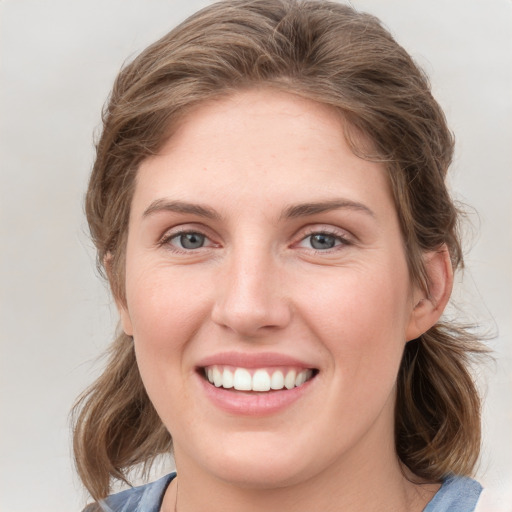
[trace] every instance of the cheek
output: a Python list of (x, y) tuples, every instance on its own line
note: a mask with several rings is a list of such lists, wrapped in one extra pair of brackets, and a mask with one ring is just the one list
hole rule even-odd
[(408, 324), (409, 312), (409, 282), (405, 263), (400, 270), (383, 272), (367, 272), (363, 269), (357, 272), (340, 270), (339, 274), (328, 281), (328, 285), (315, 289), (315, 293), (303, 305), (302, 309), (310, 327), (327, 348), (331, 356), (333, 365), (338, 368), (342, 368), (341, 375), (343, 379), (367, 379), (370, 374), (394, 381), (405, 343), (405, 332)]
[(169, 345), (175, 346), (186, 341), (186, 332), (195, 328), (194, 323), (199, 321), (204, 315), (205, 306), (204, 287), (198, 286), (201, 282), (200, 276), (193, 280), (187, 279), (187, 272), (173, 271), (165, 266), (157, 264), (153, 266), (149, 262), (147, 272), (143, 267), (137, 272), (133, 272), (127, 281), (127, 297), (128, 307), (134, 330), (134, 337), (138, 338), (146, 344), (158, 345), (163, 344), (162, 348)]
[(163, 397), (174, 389), (179, 389), (182, 385), (186, 364), (184, 354), (188, 343), (194, 337), (207, 313), (206, 297), (186, 279), (180, 278), (178, 272), (173, 273), (164, 268), (153, 267), (149, 273), (143, 271), (136, 275), (132, 274), (127, 284), (127, 298), (129, 313), (132, 325), (137, 360), (141, 375), (152, 401), (159, 403), (159, 395)]

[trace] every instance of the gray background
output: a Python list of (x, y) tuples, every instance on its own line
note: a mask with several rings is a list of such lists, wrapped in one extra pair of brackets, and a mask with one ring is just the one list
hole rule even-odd
[[(93, 157), (92, 133), (99, 127), (100, 111), (113, 80), (123, 61), (163, 34), (177, 22), (208, 2), (197, 0), (0, 0), (0, 235), (1, 352), (0, 367), (0, 509), (4, 512), (52, 512), (80, 510), (86, 497), (74, 473), (70, 450), (68, 412), (75, 397), (98, 372), (97, 356), (111, 339), (117, 317), (103, 283), (96, 276), (93, 253), (84, 220), (82, 202)], [(490, 343), (497, 361), (479, 370), (487, 397), (484, 415), (484, 448), (478, 476), (485, 485), (512, 499), (512, 271), (511, 151), (512, 139), (512, 4), (510, 0), (353, 0), (355, 6), (378, 15), (430, 75), (436, 97), (442, 103), (457, 140), (457, 153), (450, 180), (456, 197), (472, 205), (478, 213), (469, 216), (474, 228), (468, 230), (467, 270), (455, 293), (462, 310), (496, 336)]]

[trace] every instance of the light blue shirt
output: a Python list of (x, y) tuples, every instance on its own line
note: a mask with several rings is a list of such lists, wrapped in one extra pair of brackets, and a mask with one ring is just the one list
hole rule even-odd
[(425, 508), (423, 512), (473, 512), (477, 504), (480, 495), (482, 491), (482, 486), (473, 479), (465, 477), (450, 476), (444, 480), (442, 486)]
[[(141, 486), (132, 488), (110, 496), (101, 502), (98, 509), (92, 504), (82, 512), (159, 512), (166, 489), (176, 474), (172, 473), (154, 482)], [(473, 512), (477, 504), (482, 488), (480, 484), (471, 478), (454, 476), (450, 476), (444, 480), (442, 486), (425, 508), (423, 512)]]

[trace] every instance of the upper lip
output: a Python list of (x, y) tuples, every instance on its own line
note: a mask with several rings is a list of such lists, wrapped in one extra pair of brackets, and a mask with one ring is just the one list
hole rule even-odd
[(294, 357), (283, 354), (267, 352), (257, 353), (223, 352), (204, 357), (198, 362), (197, 367), (202, 368), (215, 365), (223, 365), (246, 368), (258, 368), (278, 366), (288, 366), (314, 370), (315, 366)]

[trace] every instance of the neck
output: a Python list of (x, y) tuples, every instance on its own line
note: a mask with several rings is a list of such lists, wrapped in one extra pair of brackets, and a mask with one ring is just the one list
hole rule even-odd
[(162, 508), (162, 512), (190, 512), (200, 510), (212, 512), (259, 512), (263, 510), (271, 512), (309, 512), (313, 510), (321, 510), (325, 512), (361, 512), (421, 512), (439, 488), (439, 484), (413, 483), (409, 480), (419, 481), (409, 472), (403, 468), (393, 453), (393, 458), (385, 464), (379, 464), (377, 458), (356, 466), (348, 460), (346, 464), (335, 464), (320, 474), (296, 484), (292, 483), (278, 487), (268, 488), (257, 488), (232, 484), (190, 468), (180, 469), (176, 483), (168, 489)]

